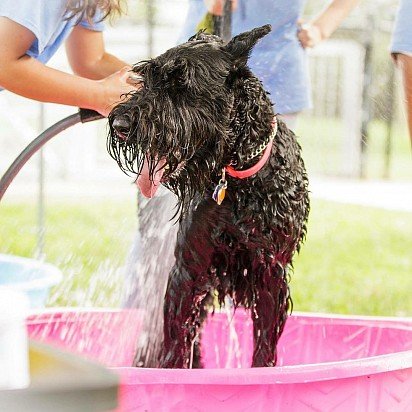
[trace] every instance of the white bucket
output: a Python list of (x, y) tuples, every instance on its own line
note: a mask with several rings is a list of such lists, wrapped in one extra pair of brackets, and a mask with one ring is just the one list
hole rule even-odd
[(0, 287), (0, 389), (15, 389), (27, 387), (29, 383), (28, 337), (25, 322), (29, 308), (29, 301), (26, 294), (11, 287)]

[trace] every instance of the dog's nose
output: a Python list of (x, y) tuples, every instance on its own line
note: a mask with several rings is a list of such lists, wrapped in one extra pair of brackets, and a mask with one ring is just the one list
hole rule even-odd
[(115, 118), (112, 124), (113, 127), (117, 135), (121, 138), (125, 140), (127, 139), (128, 134), (130, 126), (129, 120), (124, 116), (120, 116)]

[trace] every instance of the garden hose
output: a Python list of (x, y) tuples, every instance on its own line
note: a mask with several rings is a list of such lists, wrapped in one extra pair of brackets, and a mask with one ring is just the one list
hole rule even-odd
[(206, 13), (196, 27), (197, 31), (203, 30), (205, 33), (217, 35), (223, 39), (226, 44), (232, 37), (232, 0), (225, 0), (223, 6), (223, 12), (221, 16), (215, 15), (210, 12)]
[(61, 120), (50, 127), (43, 132), (28, 145), (26, 147), (14, 161), (2, 177), (0, 181), (0, 202), (3, 197), (7, 189), (15, 177), (26, 163), (41, 147), (55, 136), (70, 127), (79, 123), (85, 123), (101, 119), (104, 117), (93, 110), (85, 109), (79, 109), (78, 113), (73, 114)]

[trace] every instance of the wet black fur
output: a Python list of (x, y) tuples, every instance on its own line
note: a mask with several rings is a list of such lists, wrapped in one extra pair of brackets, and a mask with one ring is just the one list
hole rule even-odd
[(144, 76), (144, 88), (132, 94), (129, 100), (116, 107), (109, 116), (110, 133), (108, 140), (108, 151), (124, 171), (140, 172), (145, 154), (150, 155), (153, 171), (159, 159), (166, 158), (169, 169), (164, 174), (164, 185), (177, 195), (180, 224), (175, 252), (176, 261), (169, 278), (164, 305), (164, 343), (158, 366), (170, 368), (186, 368), (190, 366), (191, 350), (194, 343), (193, 366), (201, 367), (200, 350), (197, 338), (204, 318), (204, 309), (211, 301), (210, 297), (216, 290), (221, 303), (226, 295), (232, 296), (235, 306), (249, 307), (254, 327), (254, 349), (252, 366), (273, 366), (276, 362), (276, 346), (291, 308), (288, 280), (293, 254), (297, 251), (306, 234), (306, 223), (309, 210), (308, 183), (299, 145), (294, 133), (278, 118), (279, 127), (268, 162), (257, 174), (242, 180), (229, 177), (226, 197), (220, 206), (212, 200), (212, 193), (221, 176), (222, 168), (230, 163), (240, 170), (256, 163), (256, 159), (247, 160), (247, 156), (269, 137), (272, 129), (273, 107), (261, 83), (247, 67), (247, 59), (255, 43), (270, 31), (270, 26), (264, 26), (235, 37), (225, 46), (218, 37), (199, 33), (186, 43), (171, 49), (154, 59), (137, 64), (132, 70)]

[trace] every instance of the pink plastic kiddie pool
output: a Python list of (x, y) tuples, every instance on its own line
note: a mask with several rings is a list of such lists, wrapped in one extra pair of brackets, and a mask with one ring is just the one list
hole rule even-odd
[(203, 335), (202, 346), (206, 370), (178, 370), (130, 368), (143, 314), (136, 311), (73, 311), (45, 312), (28, 318), (28, 327), (31, 338), (54, 344), (104, 364), (121, 376), (118, 411), (173, 411), (177, 412), (214, 411), (266, 411), (332, 411), (341, 412), (412, 411), (412, 319), (362, 318), (300, 314), (289, 317), (278, 347), (278, 366), (271, 368), (249, 368), (252, 348), (251, 322), (245, 312), (237, 310), (235, 314), (218, 313), (209, 319)]
[[(84, 311), (78, 309), (70, 311), (45, 311), (27, 319), (30, 338), (51, 343), (108, 366), (120, 375), (119, 411), (189, 412), (208, 411), (296, 412), (311, 411), (358, 412), (412, 412), (412, 320), (306, 315), (290, 316), (278, 346), (278, 365), (273, 368), (249, 368), (252, 349), (252, 325), (246, 313), (239, 309), (234, 316), (219, 312), (209, 319), (203, 334), (202, 348), (206, 370), (173, 370), (130, 368), (144, 313), (134, 311)], [(15, 160), (0, 180), (0, 201), (14, 178), (31, 156), (58, 133), (80, 122), (86, 123), (102, 117), (97, 113), (81, 109), (79, 113), (62, 120), (45, 131), (29, 144)]]

